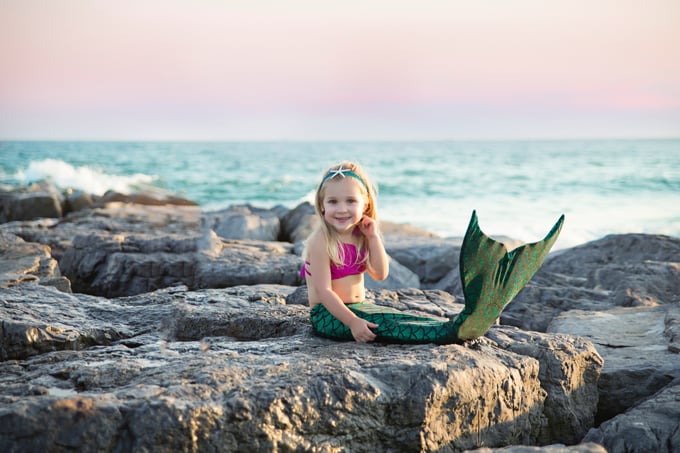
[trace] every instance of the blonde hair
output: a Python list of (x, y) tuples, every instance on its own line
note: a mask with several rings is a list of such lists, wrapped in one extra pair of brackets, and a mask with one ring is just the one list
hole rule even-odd
[[(360, 165), (354, 162), (344, 161), (329, 168), (323, 175), (315, 195), (315, 205), (316, 213), (321, 218), (317, 225), (315, 232), (320, 232), (326, 240), (327, 252), (332, 262), (340, 266), (344, 260), (344, 254), (339, 235), (335, 229), (328, 225), (324, 218), (323, 209), (323, 202), (325, 194), (325, 186), (327, 181), (332, 180), (337, 180), (343, 177), (353, 177), (361, 183), (360, 188), (366, 205), (363, 214), (377, 221), (377, 210), (376, 203), (377, 189), (368, 177), (366, 173)], [(359, 261), (363, 250), (366, 252), (364, 257), (358, 262), (367, 262), (369, 257), (365, 237), (360, 235), (357, 257)]]

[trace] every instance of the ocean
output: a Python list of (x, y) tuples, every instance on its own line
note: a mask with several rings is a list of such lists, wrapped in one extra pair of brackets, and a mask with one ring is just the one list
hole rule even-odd
[(566, 216), (564, 228), (554, 249), (569, 248), (614, 233), (650, 233), (680, 237), (680, 139), (658, 140), (464, 141), (400, 142), (198, 142), (40, 142), (22, 141), (0, 142), (0, 186), (5, 189), (23, 186), (45, 178), (64, 190), (70, 187), (98, 195), (110, 190), (128, 193), (138, 190), (151, 189), (179, 195), (199, 203), (205, 211), (219, 210), (235, 204), (246, 204), (266, 208), (281, 205), (292, 208), (304, 201), (310, 201), (325, 169), (342, 160), (358, 161), (378, 186), (379, 218), (393, 222), (408, 223), (445, 237), (462, 237), (472, 211), (477, 211), (481, 228), (489, 234), (506, 236), (526, 242), (541, 239), (562, 213)]

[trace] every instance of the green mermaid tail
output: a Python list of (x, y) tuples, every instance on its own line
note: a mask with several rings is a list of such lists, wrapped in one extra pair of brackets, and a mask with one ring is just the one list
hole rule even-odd
[[(358, 316), (380, 326), (374, 330), (378, 341), (411, 344), (426, 343), (449, 344), (471, 339), (484, 335), (506, 306), (530, 280), (540, 267), (560, 233), (564, 220), (563, 214), (545, 238), (537, 242), (523, 245), (509, 252), (503, 244), (492, 239), (484, 234), (479, 227), (476, 213), (474, 210), (461, 248), (460, 259), (460, 273), (465, 299), (465, 308), (455, 318), (448, 320), (412, 315), (392, 308), (365, 302), (346, 305)], [(321, 303), (311, 310), (310, 318), (315, 333), (324, 337), (341, 340), (353, 340), (350, 329), (330, 314)]]
[(534, 243), (522, 245), (509, 252), (503, 243), (494, 240), (483, 233), (479, 227), (476, 212), (473, 212), (461, 249), (459, 264), (461, 280), (465, 299), (465, 309), (453, 320), (457, 337), (462, 340), (472, 339), (484, 335), (503, 310), (533, 277), (540, 267), (560, 233), (564, 220), (563, 214), (544, 239)]
[[(371, 330), (377, 335), (377, 341), (391, 343), (398, 343), (419, 344), (426, 343), (449, 344), (457, 341), (453, 323), (447, 320), (409, 314), (390, 307), (377, 305), (369, 302), (360, 302), (358, 303), (346, 304), (348, 308), (360, 317), (379, 326), (379, 327)], [(311, 322), (315, 333), (323, 337), (340, 340), (353, 340), (351, 330), (329, 312), (321, 303), (312, 308), (310, 315)]]

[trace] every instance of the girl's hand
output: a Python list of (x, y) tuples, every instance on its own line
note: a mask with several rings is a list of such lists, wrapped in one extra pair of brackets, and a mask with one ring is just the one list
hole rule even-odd
[(359, 221), (358, 226), (361, 233), (368, 238), (376, 236), (378, 233), (378, 229), (377, 222), (372, 218), (367, 216), (363, 216), (361, 220)]
[(370, 342), (376, 339), (376, 335), (369, 329), (373, 328), (377, 328), (379, 326), (377, 324), (371, 323), (361, 318), (357, 318), (349, 326), (351, 331), (354, 338), (357, 342)]

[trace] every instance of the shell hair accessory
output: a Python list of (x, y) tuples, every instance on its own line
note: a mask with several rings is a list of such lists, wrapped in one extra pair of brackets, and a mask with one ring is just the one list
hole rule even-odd
[(365, 190), (368, 190), (366, 184), (361, 177), (350, 169), (343, 168), (340, 164), (337, 169), (332, 170), (327, 173), (321, 182), (320, 187), (324, 185), (327, 180), (334, 178), (338, 176), (347, 177), (347, 176), (352, 177), (356, 179), (361, 183)]

